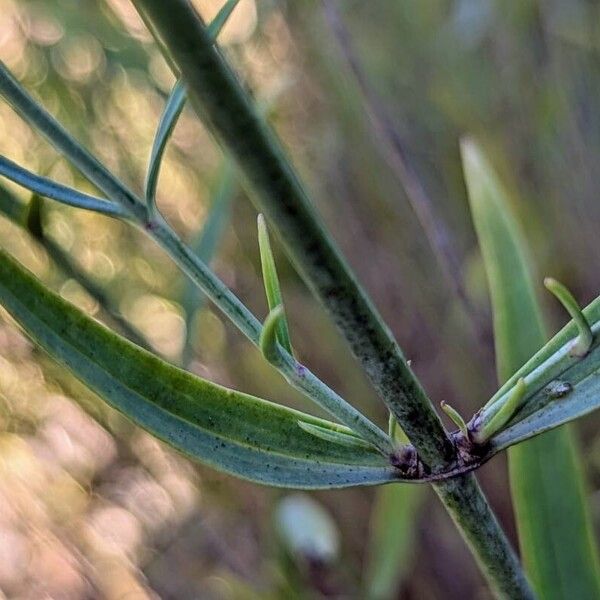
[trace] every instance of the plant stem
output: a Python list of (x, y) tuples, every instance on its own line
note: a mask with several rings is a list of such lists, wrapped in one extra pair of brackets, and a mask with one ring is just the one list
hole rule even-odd
[[(40, 105), (28, 94), (12, 76), (6, 67), (0, 61), (0, 91), (24, 119), (32, 124), (90, 180), (111, 199), (125, 207), (138, 227), (162, 247), (174, 261), (254, 345), (258, 347), (262, 324), (237, 297), (177, 235), (159, 214), (150, 216), (147, 206), (81, 145)], [(282, 374), (288, 382), (317, 404), (363, 437), (383, 454), (388, 455), (393, 449), (389, 437), (366, 417), (315, 376), (305, 367), (297, 362), (282, 349), (283, 365), (286, 369)]]
[[(415, 378), (392, 334), (357, 281), (311, 206), (309, 199), (276, 137), (261, 117), (220, 52), (215, 48), (203, 22), (187, 0), (133, 0), (171, 64), (175, 64), (187, 86), (189, 98), (197, 111), (236, 160), (254, 195), (253, 200), (274, 227), (284, 248), (310, 289), (321, 301), (347, 340), (374, 386), (426, 463), (434, 470), (446, 467), (454, 458), (454, 448), (419, 381)], [(514, 598), (532, 598), (532, 594), (513, 551), (474, 479), (470, 475), (436, 485), (436, 490), (470, 545), (492, 586), (499, 595)]]
[[(183, 271), (204, 291), (255, 346), (259, 346), (262, 325), (237, 297), (232, 293), (180, 239), (161, 217), (150, 227), (150, 235), (160, 244)], [(274, 365), (292, 386), (306, 395), (328, 412), (334, 415), (346, 425), (354, 430), (383, 453), (388, 454), (392, 449), (389, 437), (362, 414), (314, 375), (311, 371), (299, 363), (279, 345), (280, 359)]]
[(487, 501), (475, 477), (471, 473), (432, 485), (462, 534), (476, 559), (479, 566), (497, 597), (513, 600), (531, 600), (535, 598), (521, 567), (518, 559)]
[(191, 103), (236, 160), (243, 175), (254, 192), (253, 201), (274, 227), (285, 250), (310, 289), (321, 301), (347, 340), (374, 386), (396, 417), (425, 462), (434, 470), (454, 459), (454, 449), (424, 390), (413, 374), (392, 334), (355, 278), (312, 207), (308, 197), (277, 139), (265, 122), (217, 48), (202, 21), (188, 1), (177, 0), (167, 3), (157, 0), (133, 0), (135, 4), (159, 41), (159, 45), (170, 53), (170, 61), (177, 66), (186, 85)]

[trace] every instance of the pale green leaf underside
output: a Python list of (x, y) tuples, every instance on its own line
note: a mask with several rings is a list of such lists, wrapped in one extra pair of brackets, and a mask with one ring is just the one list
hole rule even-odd
[(395, 471), (382, 455), (369, 449), (330, 443), (306, 432), (297, 425), (300, 421), (335, 430), (338, 425), (203, 380), (168, 364), (117, 335), (50, 291), (6, 253), (0, 249), (0, 302), (36, 343), (106, 401), (140, 426), (189, 456), (217, 469), (264, 484), (297, 488), (329, 488), (383, 483), (397, 479)]

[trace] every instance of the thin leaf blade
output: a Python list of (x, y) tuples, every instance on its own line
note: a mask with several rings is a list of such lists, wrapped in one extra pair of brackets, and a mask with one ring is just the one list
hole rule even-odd
[[(267, 227), (263, 214), (259, 214), (257, 220), (260, 255), (264, 286), (269, 310), (272, 311), (281, 305), (283, 311), (283, 299)], [(287, 320), (284, 312), (277, 325), (277, 339), (284, 349), (291, 354), (292, 348)]]
[(161, 164), (167, 144), (185, 104), (187, 98), (185, 86), (182, 80), (178, 80), (172, 89), (165, 104), (154, 139), (149, 162), (145, 184), (145, 195), (147, 206), (151, 212), (155, 210), (156, 206), (156, 195)]
[[(520, 543), (527, 570), (539, 595), (544, 598), (591, 598), (600, 596), (597, 553), (587, 512), (581, 465), (569, 427), (563, 427), (514, 447), (509, 452), (511, 488), (516, 514)], [(475, 143), (468, 141), (462, 145), (463, 162), (472, 215), (486, 268), (492, 301), (498, 374), (500, 381), (515, 380), (514, 373), (544, 344), (546, 336), (541, 314), (531, 281), (530, 266), (522, 236), (509, 210), (506, 195), (489, 164)]]
[(67, 205), (97, 212), (113, 217), (127, 217), (128, 213), (122, 206), (105, 199), (94, 197), (53, 181), (47, 178), (36, 175), (32, 173), (3, 156), (0, 156), (0, 175), (1, 175), (39, 195), (52, 199)]
[[(191, 243), (191, 249), (205, 264), (210, 265), (216, 253), (230, 221), (233, 202), (238, 187), (236, 183), (235, 171), (232, 162), (225, 157), (219, 174), (217, 182), (213, 190), (210, 208), (204, 224), (198, 235)], [(200, 293), (192, 281), (187, 279), (181, 297), (181, 301), (186, 317), (186, 337), (182, 354), (181, 365), (188, 365), (194, 353), (194, 340), (196, 317), (202, 310), (207, 300), (205, 295)]]
[(394, 470), (383, 456), (373, 451), (328, 443), (300, 429), (297, 424), (298, 420), (329, 428), (329, 422), (203, 380), (168, 364), (110, 331), (46, 288), (4, 251), (0, 251), (0, 302), (25, 330), (34, 341), (112, 406), (142, 427), (189, 456), (217, 469), (260, 483), (292, 488), (325, 488), (382, 483), (396, 479)]
[[(152, 213), (156, 208), (156, 195), (161, 164), (169, 140), (176, 125), (187, 100), (187, 94), (184, 81), (180, 78), (175, 84), (168, 97), (160, 119), (153, 143), (145, 184), (145, 196), (148, 208)], [(228, 0), (222, 7), (206, 29), (215, 41), (240, 0)]]

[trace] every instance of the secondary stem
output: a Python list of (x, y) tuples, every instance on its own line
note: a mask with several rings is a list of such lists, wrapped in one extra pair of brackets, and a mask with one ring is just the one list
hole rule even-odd
[[(442, 470), (454, 461), (454, 449), (427, 395), (407, 364), (395, 339), (360, 286), (312, 208), (307, 195), (276, 137), (261, 117), (220, 52), (214, 46), (204, 24), (187, 0), (133, 0), (171, 64), (176, 65), (188, 87), (190, 101), (238, 163), (240, 170), (255, 193), (253, 200), (274, 227), (284, 248), (310, 289), (321, 301), (347, 340), (374, 386), (426, 463), (434, 470)], [(500, 595), (515, 598), (531, 598), (532, 594), (508, 541), (496, 521), (481, 491), (472, 477), (463, 477), (436, 485), (436, 490), (470, 545), (492, 586)]]
[(523, 572), (519, 560), (506, 537), (473, 474), (465, 475), (434, 484), (433, 487), (465, 539), (494, 592), (498, 597), (513, 600), (533, 600), (535, 597)]
[(454, 459), (454, 449), (425, 392), (407, 364), (395, 339), (358, 283), (312, 207), (308, 197), (276, 137), (267, 125), (217, 48), (203, 23), (189, 2), (181, 0), (166, 3), (159, 0), (133, 0), (162, 47), (168, 49), (170, 61), (177, 66), (187, 87), (189, 100), (238, 163), (241, 172), (254, 192), (252, 199), (274, 227), (284, 248), (311, 291), (319, 298), (345, 337), (380, 396), (394, 414), (425, 462), (434, 469)]
[[(174, 261), (254, 345), (258, 346), (262, 324), (226, 285), (181, 240), (159, 214), (150, 216), (147, 206), (101, 163), (67, 132), (65, 128), (28, 94), (14, 78), (2, 62), (0, 62), (0, 91), (23, 118), (32, 124), (92, 182), (110, 198), (126, 208), (132, 220), (148, 235), (167, 251)], [(300, 369), (289, 369), (283, 375), (293, 386), (346, 425), (354, 430), (386, 455), (393, 450), (388, 436), (379, 428), (304, 367)], [(286, 361), (294, 360), (289, 354)]]
[[(233, 294), (179, 238), (162, 219), (158, 219), (146, 232), (165, 249), (174, 261), (215, 303), (246, 336), (254, 345), (258, 346), (262, 325), (237, 297)], [(308, 369), (296, 361), (290, 354), (280, 347), (281, 360), (273, 364), (292, 386), (306, 395), (317, 404), (351, 428), (386, 455), (391, 452), (392, 447), (388, 436), (361, 413), (319, 379)]]

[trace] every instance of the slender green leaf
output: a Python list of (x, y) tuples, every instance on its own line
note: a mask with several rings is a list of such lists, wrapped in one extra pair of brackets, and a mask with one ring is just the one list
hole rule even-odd
[(331, 426), (328, 422), (203, 380), (168, 364), (110, 331), (47, 289), (4, 251), (0, 251), (0, 302), (25, 330), (34, 341), (111, 405), (142, 427), (186, 454), (216, 468), (257, 482), (279, 486), (305, 488), (328, 488), (381, 483), (395, 479), (395, 471), (381, 454), (367, 449), (328, 443), (298, 427), (300, 421), (327, 428)]
[(482, 427), (476, 429), (473, 435), (473, 439), (479, 443), (484, 443), (490, 439), (494, 434), (503, 429), (523, 404), (527, 391), (527, 386), (524, 379), (520, 378), (515, 385), (505, 402), (503, 402), (489, 419), (485, 421), (482, 420)]
[[(161, 163), (166, 147), (181, 113), (187, 100), (187, 94), (184, 82), (180, 79), (176, 83), (170, 93), (161, 116), (153, 143), (145, 185), (145, 196), (148, 208), (153, 213), (156, 208), (156, 194)], [(228, 0), (219, 11), (207, 28), (209, 34), (216, 40), (220, 32), (240, 0)]]
[[(264, 286), (269, 309), (271, 311), (280, 305), (283, 312), (283, 301), (274, 258), (271, 247), (267, 226), (263, 215), (259, 214), (257, 219), (258, 229), (258, 236), (263, 277)], [(291, 354), (292, 350), (289, 331), (284, 311), (277, 325), (277, 339), (284, 349)]]
[(600, 407), (600, 397), (595, 392), (600, 380), (600, 296), (581, 312), (591, 327), (592, 343), (583, 358), (571, 351), (578, 340), (579, 327), (572, 321), (558, 333), (519, 370), (469, 423), (469, 429), (473, 432), (481, 429), (509, 404), (520, 379), (526, 384), (526, 392), (516, 412), (511, 416), (507, 427), (501, 427), (499, 433), (493, 435), (486, 449), (490, 455), (510, 446), (530, 438), (596, 410)]
[[(583, 372), (580, 381), (575, 385), (570, 384), (570, 375), (575, 375), (573, 371), (567, 372), (564, 379), (554, 380), (552, 384), (541, 390), (529, 400), (529, 410), (524, 414), (520, 414), (515, 422), (490, 440), (490, 451), (496, 452), (510, 446), (588, 414), (600, 408), (600, 370), (596, 367), (593, 372)], [(594, 351), (594, 358), (596, 365), (600, 360), (600, 348), (596, 347)]]
[(40, 195), (71, 206), (101, 213), (114, 217), (125, 217), (129, 214), (122, 206), (107, 200), (88, 195), (46, 178), (33, 174), (5, 157), (0, 156), (0, 174), (18, 184)]
[(156, 194), (159, 174), (163, 156), (169, 139), (186, 102), (186, 94), (185, 85), (182, 80), (178, 80), (171, 91), (167, 99), (163, 112), (161, 116), (152, 147), (145, 185), (145, 194), (146, 202), (150, 211), (154, 212), (156, 204)]
[[(539, 595), (545, 599), (560, 598), (600, 598), (597, 554), (587, 511), (581, 464), (569, 428), (563, 427), (510, 449), (509, 455), (511, 488), (515, 509), (521, 547), (527, 570)], [(473, 218), (483, 255), (492, 297), (498, 374), (501, 381), (515, 381), (513, 375), (544, 343), (546, 334), (532, 284), (529, 263), (522, 236), (509, 209), (505, 193), (487, 161), (474, 142), (468, 141), (462, 147), (465, 174)]]
[(239, 2), (239, 0), (227, 0), (215, 16), (207, 27), (208, 34), (209, 34), (215, 42), (224, 26)]
[(376, 500), (371, 519), (366, 575), (365, 594), (369, 600), (394, 600), (397, 596), (402, 582), (410, 572), (415, 556), (414, 547), (418, 512), (422, 505), (426, 490), (423, 486), (390, 485), (378, 489)]
[[(579, 362), (575, 359), (568, 361), (565, 356), (568, 352), (568, 348), (579, 332), (575, 323), (571, 321), (537, 352), (501, 386), (486, 405), (486, 408), (492, 406), (513, 387), (518, 379), (522, 377), (529, 381), (532, 373), (551, 371), (548, 365), (566, 361), (568, 365)], [(593, 329), (597, 328), (600, 321), (600, 297), (597, 297), (590, 305), (583, 309), (583, 313), (588, 323), (593, 324)], [(557, 371), (552, 370), (545, 378), (544, 385), (559, 375), (569, 367), (565, 366), (558, 366)]]
[(462, 416), (459, 412), (450, 405), (445, 402), (441, 402), (440, 407), (460, 430), (466, 435), (467, 433), (467, 426)]
[[(211, 205), (203, 227), (197, 237), (191, 242), (191, 249), (205, 264), (210, 265), (216, 253), (219, 244), (224, 234), (231, 215), (231, 209), (237, 188), (233, 166), (229, 160), (225, 159), (221, 168), (217, 183), (213, 191)], [(182, 355), (182, 364), (187, 365), (192, 358), (195, 329), (194, 324), (195, 317), (201, 311), (206, 301), (206, 296), (198, 292), (197, 286), (188, 278), (182, 294), (181, 301), (186, 317), (186, 338)]]
[(108, 197), (112, 200), (120, 204), (143, 222), (146, 216), (146, 208), (143, 203), (94, 156), (84, 147), (46, 110), (27, 92), (13, 76), (4, 63), (0, 60), (0, 92), (20, 116), (37, 130), (79, 170), (82, 174)]

